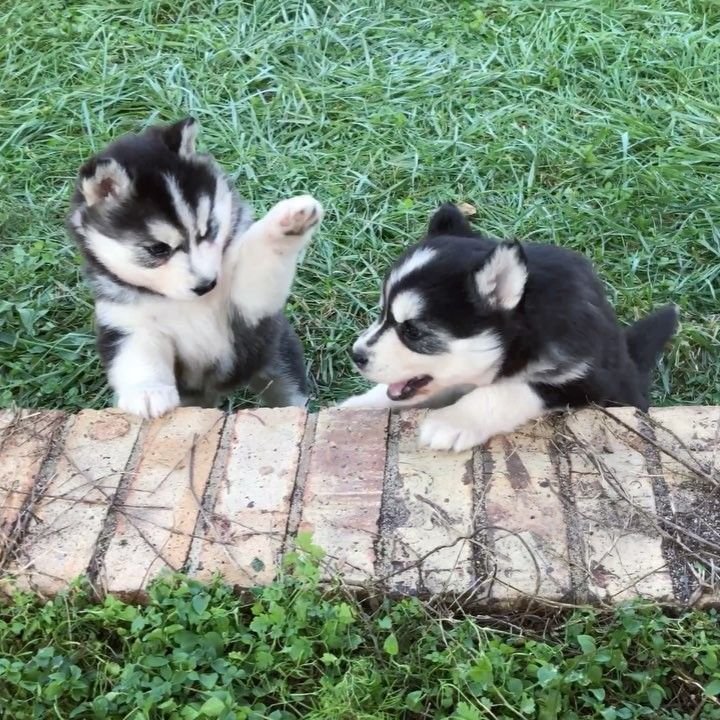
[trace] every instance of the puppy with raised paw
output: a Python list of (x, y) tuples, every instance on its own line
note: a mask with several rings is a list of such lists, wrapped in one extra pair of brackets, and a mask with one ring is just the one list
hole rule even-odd
[(197, 122), (191, 117), (171, 125), (152, 127), (139, 134), (125, 135), (88, 161), (80, 170), (67, 225), (84, 258), (86, 278), (94, 295), (98, 348), (119, 408), (147, 418), (160, 416), (181, 404), (212, 406), (241, 384), (256, 391), (265, 405), (306, 405), (307, 381), (301, 345), (283, 312), (294, 278), (298, 256), (307, 245), (324, 215), (321, 205), (310, 195), (281, 200), (263, 217), (253, 223), (250, 209), (233, 189), (227, 177), (209, 155), (196, 152)]
[(379, 317), (356, 341), (351, 351), (354, 364), (365, 377), (379, 384), (364, 394), (345, 400), (344, 407), (372, 408), (433, 407), (420, 427), (420, 443), (434, 449), (461, 451), (486, 442), (494, 435), (510, 432), (522, 424), (551, 411), (597, 403), (603, 406), (629, 405), (647, 411), (651, 373), (660, 354), (678, 327), (676, 306), (666, 305), (628, 327), (620, 327), (600, 281), (588, 260), (576, 252), (557, 246), (494, 241), (474, 231), (455, 205), (443, 205), (432, 218), (425, 238), (397, 260), (383, 281)]

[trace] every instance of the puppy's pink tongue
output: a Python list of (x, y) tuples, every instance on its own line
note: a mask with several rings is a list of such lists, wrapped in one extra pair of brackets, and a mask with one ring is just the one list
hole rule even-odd
[(399, 400), (404, 398), (407, 384), (407, 380), (402, 382), (398, 382), (388, 385), (387, 392), (388, 397), (393, 400)]

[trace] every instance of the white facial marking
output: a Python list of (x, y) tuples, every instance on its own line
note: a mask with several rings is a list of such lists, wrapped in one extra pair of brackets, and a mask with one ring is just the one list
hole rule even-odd
[(424, 301), (421, 295), (415, 291), (411, 290), (407, 290), (397, 294), (392, 301), (391, 306), (391, 312), (396, 323), (400, 323), (417, 318), (421, 314), (424, 307)]
[(362, 374), (372, 381), (387, 384), (409, 379), (419, 375), (431, 375), (434, 383), (428, 387), (433, 393), (443, 388), (464, 384), (473, 385), (487, 385), (495, 380), (504, 354), (501, 340), (495, 332), (489, 330), (471, 338), (449, 340), (447, 352), (435, 354), (423, 354), (412, 351), (402, 342), (393, 328), (388, 328), (378, 337), (379, 324), (375, 324), (359, 337), (354, 346), (354, 350), (368, 355), (368, 364), (362, 369)]
[(197, 208), (197, 213), (196, 217), (198, 234), (201, 236), (205, 235), (208, 229), (208, 222), (210, 213), (211, 201), (209, 197), (205, 195), (200, 197)]
[(368, 363), (361, 372), (369, 379), (375, 382), (388, 384), (411, 378), (417, 375), (426, 374), (423, 368), (431, 358), (414, 352), (402, 343), (394, 328), (386, 328), (380, 335), (372, 338), (372, 344), (363, 343), (355, 349), (368, 354)]
[(487, 298), (492, 305), (508, 310), (515, 308), (520, 301), (522, 297), (527, 279), (527, 269), (519, 254), (519, 250), (513, 246), (500, 245), (495, 249), (490, 258), (475, 276), (476, 287), (481, 295)]
[(138, 264), (135, 255), (134, 245), (125, 244), (107, 236), (92, 227), (86, 230), (86, 240), (88, 248), (99, 261), (115, 275), (125, 282), (136, 287), (146, 288), (171, 298), (184, 299), (194, 297), (192, 289), (197, 283), (190, 271), (187, 254), (182, 252), (175, 253), (167, 262), (156, 268), (148, 268)]
[(204, 242), (200, 244), (191, 246), (190, 255), (190, 261), (192, 269), (198, 279), (205, 280), (212, 280), (216, 279), (219, 273), (222, 260), (222, 248), (219, 244), (211, 242)]
[(233, 218), (233, 200), (232, 193), (227, 183), (223, 177), (219, 176), (217, 178), (213, 208), (213, 214), (217, 228), (217, 232), (215, 242), (225, 247), (232, 226)]
[(394, 285), (398, 283), (401, 279), (429, 263), (436, 254), (435, 250), (431, 248), (423, 247), (409, 256), (401, 265), (393, 269), (386, 284), (387, 292)]
[(183, 225), (188, 237), (194, 238), (196, 230), (195, 218), (191, 209), (185, 200), (175, 178), (166, 174), (165, 179), (167, 188), (172, 200), (173, 205), (177, 215)]
[(183, 243), (183, 237), (176, 227), (162, 220), (153, 220), (148, 223), (148, 231), (157, 242), (165, 243), (174, 249)]

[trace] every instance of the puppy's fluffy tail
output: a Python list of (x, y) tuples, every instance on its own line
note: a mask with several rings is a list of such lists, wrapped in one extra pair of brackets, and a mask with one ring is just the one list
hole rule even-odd
[(677, 331), (679, 313), (676, 305), (666, 305), (656, 310), (627, 328), (625, 332), (630, 356), (635, 363), (642, 379), (646, 396), (649, 389), (650, 375), (665, 346)]

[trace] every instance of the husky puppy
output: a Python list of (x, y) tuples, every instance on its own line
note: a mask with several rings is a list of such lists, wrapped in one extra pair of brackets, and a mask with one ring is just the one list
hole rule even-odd
[(308, 396), (301, 344), (282, 312), (293, 281), (299, 253), (306, 247), (323, 216), (322, 206), (309, 195), (279, 201), (264, 217), (253, 223), (249, 207), (237, 196), (229, 181), (210, 156), (196, 152), (197, 121), (189, 117), (174, 124), (124, 136), (90, 159), (80, 170), (67, 224), (84, 257), (86, 278), (94, 294), (98, 349), (120, 409), (145, 417), (157, 417), (182, 404), (212, 406), (241, 383), (250, 386), (266, 405), (305, 405)]
[(358, 338), (352, 349), (352, 359), (362, 375), (379, 384), (365, 394), (345, 400), (344, 407), (435, 407), (420, 426), (420, 443), (435, 449), (460, 451), (487, 441), (549, 411), (595, 403), (602, 405), (629, 405), (648, 410), (650, 374), (662, 350), (677, 328), (677, 311), (673, 305), (665, 306), (627, 328), (620, 327), (602, 285), (589, 262), (577, 253), (561, 247), (493, 241), (475, 232), (457, 208), (447, 203), (432, 217), (425, 239), (402, 255), (385, 278), (380, 303), (380, 317)]

